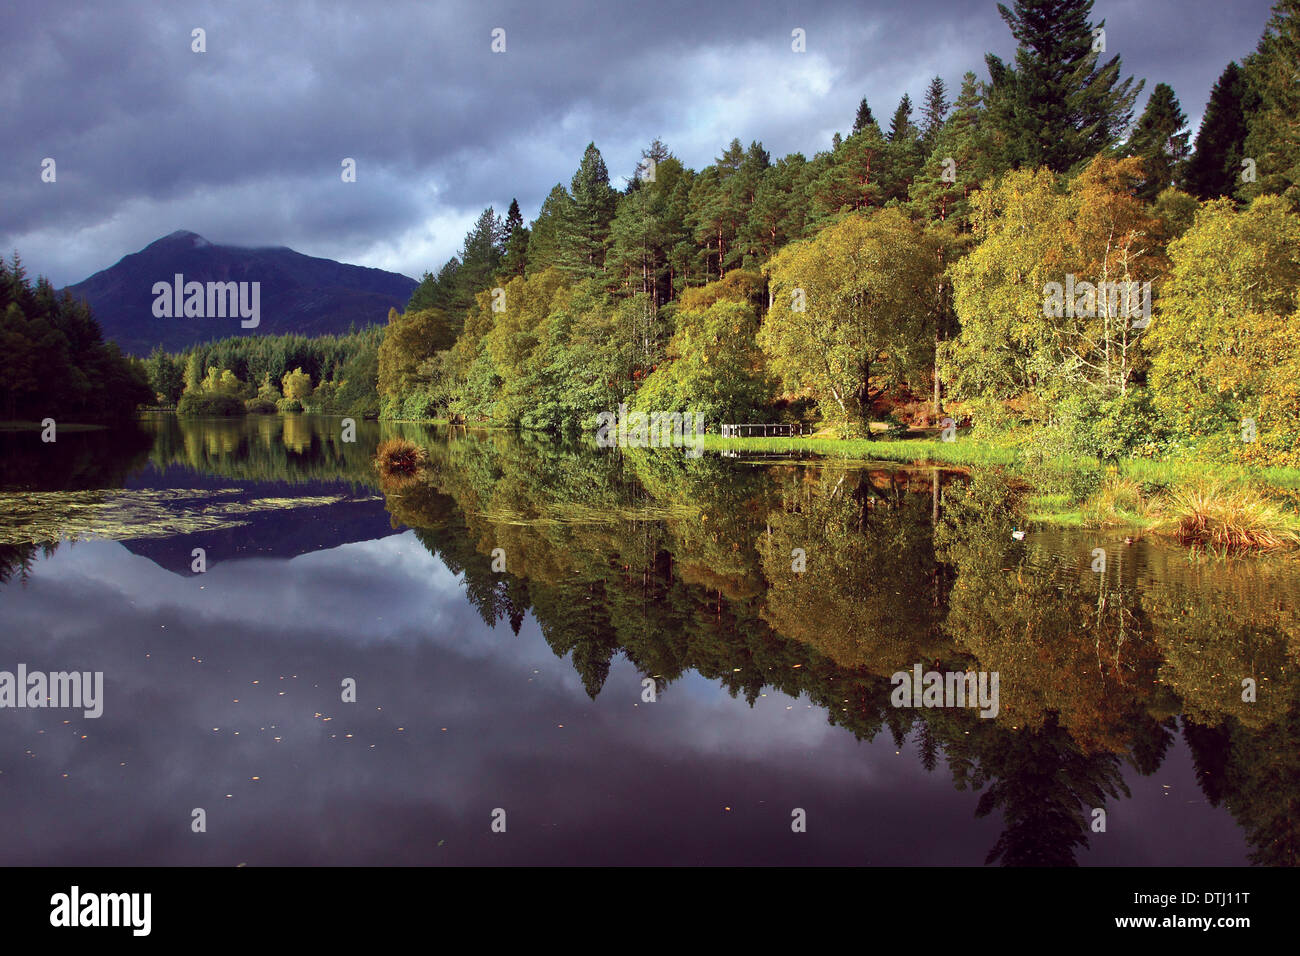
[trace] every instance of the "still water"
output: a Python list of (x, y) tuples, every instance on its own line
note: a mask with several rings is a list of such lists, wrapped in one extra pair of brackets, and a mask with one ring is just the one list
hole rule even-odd
[[(680, 450), (589, 449), (539, 437), (362, 424), (349, 444), (337, 419), (291, 416), (215, 422), (154, 417), (137, 431), (0, 434), (0, 670), (103, 672), (102, 717), (69, 708), (0, 708), (0, 813), (8, 824), (0, 864), (467, 864), (1292, 865), (1300, 854), (1299, 567), (1283, 559), (1208, 559), (1121, 532), (1028, 531), (999, 475), (801, 461), (683, 456)], [(894, 707), (891, 674), (920, 670), (998, 673), (998, 710)], [(416, 479), (381, 480), (370, 463), (378, 440), (401, 433), (429, 449), (429, 467)]]

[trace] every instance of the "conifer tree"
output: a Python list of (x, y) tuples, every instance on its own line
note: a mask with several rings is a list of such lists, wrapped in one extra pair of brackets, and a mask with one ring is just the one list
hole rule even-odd
[(941, 77), (936, 76), (930, 81), (922, 109), (922, 118), (920, 131), (922, 152), (927, 155), (933, 149), (939, 133), (945, 123), (950, 105), (947, 99), (946, 85)]
[(1256, 181), (1241, 180), (1237, 193), (1246, 200), (1262, 193), (1280, 193), (1294, 209), (1300, 210), (1300, 0), (1278, 0), (1257, 50), (1246, 60), (1246, 72), (1258, 106), (1248, 113), (1248, 130), (1243, 156), (1255, 159)]
[(557, 183), (548, 194), (531, 226), (526, 257), (526, 274), (531, 275), (558, 265), (564, 236), (571, 230), (570, 222), (573, 215), (573, 202), (567, 190), (562, 184)]
[(1015, 0), (1013, 10), (1000, 3), (998, 9), (1019, 44), (1013, 68), (991, 53), (985, 57), (991, 77), (990, 110), (1001, 135), (1005, 166), (1047, 167), (1057, 172), (1073, 172), (1097, 154), (1113, 147), (1130, 125), (1133, 103), (1143, 84), (1120, 78), (1121, 63), (1117, 54), (1101, 65), (1105, 20), (1094, 26), (1089, 22), (1093, 0)]
[(572, 205), (571, 214), (561, 233), (559, 265), (565, 271), (578, 278), (587, 278), (599, 273), (603, 267), (605, 241), (616, 209), (617, 193), (610, 187), (608, 170), (599, 151), (593, 143), (589, 143), (579, 167), (571, 182)]
[(856, 135), (869, 127), (876, 127), (877, 132), (879, 132), (879, 127), (869, 106), (865, 96), (860, 102), (852, 130), (852, 134)]
[(1143, 159), (1144, 181), (1139, 190), (1139, 196), (1149, 202), (1153, 202), (1163, 190), (1174, 184), (1176, 176), (1189, 154), (1187, 122), (1172, 88), (1163, 82), (1155, 87), (1137, 124), (1125, 147), (1125, 154)]
[(911, 184), (919, 172), (923, 156), (918, 131), (911, 119), (912, 104), (909, 96), (905, 92), (892, 118), (885, 155), (886, 160), (881, 179), (884, 203), (894, 199), (906, 199)]
[(1188, 192), (1203, 200), (1233, 194), (1241, 171), (1241, 161), (1247, 132), (1246, 109), (1252, 98), (1242, 71), (1235, 62), (1230, 62), (1214, 85), (1196, 138), (1193, 152), (1187, 163), (1184, 179)]
[(529, 230), (525, 227), (517, 199), (512, 199), (504, 226), (505, 235), (501, 259), (502, 272), (509, 277), (525, 275), (527, 258), (527, 249), (529, 238)]
[(904, 93), (891, 120), (890, 129), (887, 139), (891, 144), (916, 135), (916, 130), (911, 118), (913, 109), (909, 94)]

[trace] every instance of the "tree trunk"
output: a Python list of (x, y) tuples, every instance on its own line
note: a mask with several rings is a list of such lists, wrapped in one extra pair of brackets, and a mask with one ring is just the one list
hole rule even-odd
[(940, 343), (940, 338), (937, 330), (934, 337), (935, 353), (935, 358), (933, 370), (933, 405), (936, 416), (942, 412), (941, 395), (941, 383), (938, 365), (938, 360), (937, 356)]

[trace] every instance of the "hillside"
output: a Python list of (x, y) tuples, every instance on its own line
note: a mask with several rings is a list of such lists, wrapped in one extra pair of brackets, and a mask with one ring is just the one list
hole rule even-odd
[[(286, 247), (251, 248), (217, 245), (192, 232), (178, 230), (67, 289), (75, 297), (89, 303), (107, 338), (118, 343), (128, 353), (145, 356), (156, 344), (174, 352), (196, 343), (233, 335), (297, 333), (310, 336), (346, 332), (350, 326), (360, 327), (385, 322), (389, 308), (403, 309), (417, 283), (403, 275), (300, 254)], [(186, 282), (259, 282), (258, 326), (244, 329), (239, 317), (156, 317), (154, 283), (172, 283), (178, 273)]]

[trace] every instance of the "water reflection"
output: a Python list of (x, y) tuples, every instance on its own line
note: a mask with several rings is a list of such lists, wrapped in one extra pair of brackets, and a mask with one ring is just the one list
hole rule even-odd
[[(101, 861), (223, 862), (242, 853), (263, 862), (512, 862), (1165, 863), (1294, 863), (1297, 856), (1296, 566), (1279, 560), (1204, 561), (1144, 539), (1131, 546), (1109, 533), (1009, 533), (1021, 523), (1013, 490), (996, 475), (685, 457), (669, 452), (606, 452), (510, 433), (438, 432), (361, 423), (355, 444), (342, 441), (339, 421), (298, 417), (211, 423), (151, 420), (147, 467), (136, 448), (115, 473), (102, 442), (94, 451), (106, 499), (151, 491), (191, 523), (168, 535), (147, 535), (163, 505), (141, 496), (135, 523), (118, 521), (117, 539), (62, 546), (6, 524), (5, 579), (0, 608), (15, 660), (55, 659), (46, 635), (59, 632), (58, 654), (99, 661), (120, 703), (97, 722), (37, 711), (2, 713), (24, 727), (5, 751), (5, 808), (17, 818), (50, 821), (99, 794), (151, 832), (179, 813), (175, 836), (148, 838), (135, 853), (92, 840)], [(1002, 698), (994, 720), (963, 709), (895, 709), (889, 675), (918, 663), (934, 669), (998, 671)], [(399, 429), (430, 449), (430, 465), (417, 480), (383, 484), (369, 462), (378, 438)], [(166, 801), (231, 807), (228, 836), (202, 848), (187, 840), (188, 811)], [(111, 732), (101, 748), (47, 745), (84, 725)], [(500, 805), (511, 811), (510, 842), (491, 839), (487, 812)], [(188, 573), (185, 557), (197, 545), (213, 556), (205, 575)], [(14, 464), (29, 497), (43, 469), (31, 460)], [(338, 703), (342, 677), (358, 679), (359, 705)], [(808, 809), (809, 833), (790, 833), (790, 808)], [(1104, 573), (1091, 569), (1097, 546), (1109, 556)], [(1094, 832), (1095, 809), (1106, 809), (1106, 832)], [(1247, 677), (1259, 688), (1255, 702), (1242, 700)], [(226, 492), (185, 499), (185, 488)], [(643, 701), (646, 677), (659, 699)]]

